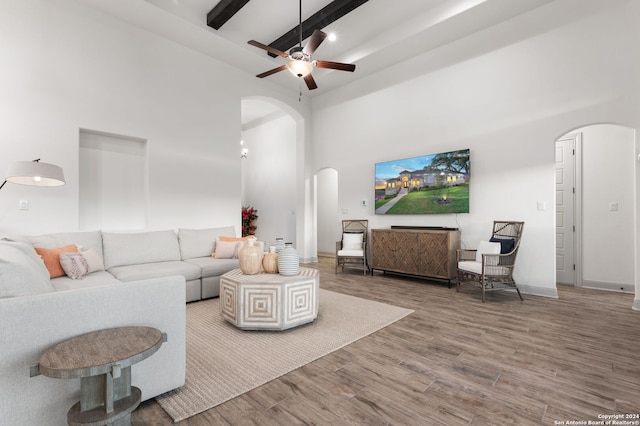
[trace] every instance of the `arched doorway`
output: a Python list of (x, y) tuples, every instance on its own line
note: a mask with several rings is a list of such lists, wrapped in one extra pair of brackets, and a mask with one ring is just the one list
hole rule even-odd
[(556, 267), (557, 283), (618, 291), (635, 292), (635, 217), (635, 130), (624, 126), (609, 124), (595, 124), (579, 128), (565, 134), (556, 141), (555, 171), (556, 175)]
[(301, 115), (289, 106), (276, 99), (261, 97), (248, 97), (241, 100), (242, 126), (242, 146), (238, 145), (238, 154), (241, 170), (241, 199), (244, 206), (252, 206), (258, 210), (258, 215), (256, 237), (270, 245), (278, 237), (293, 242), (301, 255), (304, 251), (304, 210), (304, 185), (300, 183), (300, 164), (304, 154), (304, 121)]

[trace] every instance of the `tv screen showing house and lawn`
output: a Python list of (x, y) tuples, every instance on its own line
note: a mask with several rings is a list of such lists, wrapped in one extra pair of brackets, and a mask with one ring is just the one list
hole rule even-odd
[(390, 161), (375, 164), (375, 214), (432, 214), (469, 213), (470, 157), (470, 149), (454, 151)]

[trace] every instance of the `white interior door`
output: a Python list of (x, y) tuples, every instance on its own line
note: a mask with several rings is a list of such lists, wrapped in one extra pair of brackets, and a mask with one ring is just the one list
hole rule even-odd
[(576, 134), (572, 134), (556, 141), (555, 166), (556, 196), (556, 280), (558, 284), (564, 284), (575, 285), (576, 270), (575, 251), (575, 164)]

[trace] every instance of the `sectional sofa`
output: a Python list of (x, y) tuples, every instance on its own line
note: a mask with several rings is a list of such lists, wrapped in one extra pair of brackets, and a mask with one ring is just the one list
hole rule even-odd
[[(217, 259), (211, 256), (217, 236), (235, 236), (234, 227), (203, 229), (186, 229), (130, 233), (90, 232), (76, 232), (31, 236), (12, 236), (0, 241), (0, 325), (0, 424), (66, 424), (66, 412), (79, 398), (79, 379), (54, 379), (43, 376), (30, 377), (30, 370), (45, 350), (63, 340), (95, 330), (121, 326), (138, 325), (155, 327), (166, 333), (168, 338), (157, 353), (132, 367), (132, 384), (142, 389), (142, 399), (146, 400), (184, 385), (186, 356), (186, 302), (218, 296), (220, 275), (238, 266), (238, 259)], [(52, 278), (34, 248), (52, 249), (70, 244), (76, 245), (82, 251), (97, 253), (103, 267), (76, 280), (66, 276)]]
[(82, 287), (91, 287), (177, 275), (186, 278), (186, 302), (219, 296), (219, 276), (230, 270), (238, 267), (238, 260), (217, 258), (212, 257), (217, 237), (235, 237), (234, 226), (216, 228), (167, 230), (143, 232), (121, 233), (94, 231), (61, 233), (36, 236), (12, 236), (5, 238), (12, 241), (23, 242), (39, 248), (50, 249), (70, 245), (77, 245), (82, 250), (93, 249), (103, 262), (104, 269), (90, 274), (77, 281), (65, 276), (50, 279), (54, 290), (67, 290)]

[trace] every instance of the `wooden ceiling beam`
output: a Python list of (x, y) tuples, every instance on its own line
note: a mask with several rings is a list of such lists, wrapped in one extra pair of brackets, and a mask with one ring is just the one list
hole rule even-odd
[[(334, 0), (322, 9), (314, 14), (306, 20), (302, 22), (302, 40), (309, 38), (315, 29), (322, 29), (329, 25), (343, 16), (349, 13), (369, 0)], [(298, 44), (300, 40), (299, 32), (300, 26), (297, 26), (268, 45), (282, 51), (287, 52), (292, 47)], [(271, 57), (277, 57), (273, 53), (268, 53)]]
[(217, 30), (219, 30), (230, 18), (249, 2), (249, 0), (221, 0), (207, 15), (207, 25)]

